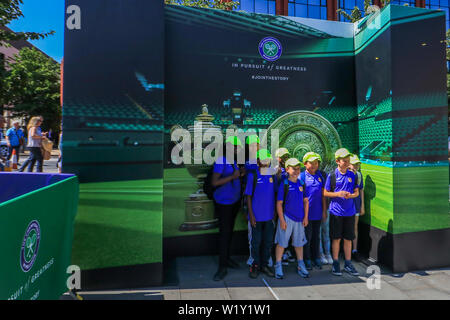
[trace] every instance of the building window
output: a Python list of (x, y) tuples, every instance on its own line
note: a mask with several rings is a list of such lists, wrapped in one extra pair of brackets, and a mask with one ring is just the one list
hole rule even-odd
[(400, 5), (407, 5), (413, 7), (415, 6), (415, 0), (391, 0), (390, 2), (391, 4)]
[(425, 7), (429, 9), (433, 9), (435, 10), (439, 9), (444, 11), (446, 15), (446, 28), (448, 29), (450, 28), (449, 17), (449, 0), (426, 0), (425, 3)]
[[(361, 13), (362, 17), (364, 17), (364, 0), (339, 0), (338, 3), (338, 7), (343, 10), (350, 15), (351, 15), (352, 10), (356, 7), (358, 7)], [(348, 22), (350, 21), (342, 15), (338, 15), (339, 21), (343, 21)]]
[(236, 10), (240, 10), (245, 11), (250, 13), (254, 13), (271, 14), (275, 15), (275, 0), (240, 0), (240, 4)]
[(288, 15), (291, 16), (319, 19), (327, 19), (327, 15), (326, 0), (288, 0)]

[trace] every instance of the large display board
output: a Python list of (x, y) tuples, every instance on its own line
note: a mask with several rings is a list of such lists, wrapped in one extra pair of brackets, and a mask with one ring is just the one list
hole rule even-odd
[[(285, 146), (297, 157), (301, 159), (305, 153), (313, 150), (323, 155), (325, 161), (321, 168), (328, 171), (335, 167), (333, 152), (342, 146), (358, 153), (358, 131), (354, 77), (353, 24), (307, 19), (224, 11), (178, 6), (166, 6), (166, 65), (165, 74), (166, 86), (165, 109), (164, 228), (165, 251), (168, 255), (208, 253), (215, 250), (217, 229), (217, 224), (212, 201), (198, 195), (197, 180), (205, 176), (208, 166), (197, 166), (197, 170), (172, 163), (171, 155), (172, 145), (170, 134), (173, 129), (181, 127), (187, 129), (202, 117), (202, 106), (207, 105), (210, 118), (205, 123), (209, 122), (224, 133), (227, 128), (235, 128), (244, 131), (279, 130), (280, 146)], [(241, 231), (237, 247), (246, 250), (246, 237), (247, 223), (245, 214), (239, 214), (235, 229)]]
[[(396, 272), (448, 264), (450, 259), (448, 204), (448, 156), (446, 139), (448, 132), (445, 56), (445, 29), (444, 24), (445, 16), (442, 12), (401, 6), (390, 6), (361, 23), (355, 37), (356, 73), (360, 153), (364, 159), (363, 172), (365, 179), (366, 206), (368, 214), (360, 219), (369, 228), (362, 239), (362, 244), (372, 257), (393, 267)], [(415, 247), (417, 251), (407, 250), (408, 246)]]
[[(159, 283), (162, 278), (162, 184), (164, 70), (164, 26), (162, 1), (123, 0), (113, 1), (101, 1), (66, 0), (67, 18), (65, 39), (63, 109), (63, 171), (77, 174), (80, 180), (79, 210), (76, 218), (73, 263), (80, 266), (83, 273), (84, 286), (95, 287), (97, 283), (103, 287), (106, 282), (112, 287), (125, 283), (144, 285)], [(102, 278), (95, 270), (101, 270)]]
[[(66, 29), (64, 80), (63, 169), (78, 174), (81, 183), (73, 259), (85, 271), (89, 283), (110, 281), (107, 276), (117, 275), (111, 286), (140, 283), (136, 274), (153, 270), (154, 279), (146, 278), (144, 285), (162, 277), (162, 256), (216, 254), (218, 229), (212, 203), (200, 190), (209, 167), (205, 165), (178, 165), (172, 158), (171, 132), (182, 127), (191, 131), (195, 122), (224, 131), (231, 128), (258, 132), (279, 130), (279, 146), (286, 146), (294, 156), (301, 158), (307, 151), (316, 151), (323, 156), (322, 170), (329, 172), (335, 167), (333, 156), (335, 150), (343, 146), (362, 157), (367, 213), (361, 220), (360, 247), (372, 257), (391, 266), (395, 271), (450, 264), (448, 253), (422, 259), (404, 249), (420, 240), (424, 249), (440, 240), (439, 252), (449, 252), (448, 183), (445, 70), (445, 14), (439, 11), (389, 5), (355, 24), (339, 22), (187, 7), (140, 0), (109, 2), (105, 1), (67, 0), (66, 7), (77, 5), (82, 12), (80, 29)], [(247, 253), (247, 221), (242, 213), (237, 219), (234, 252)], [(121, 21), (120, 28), (111, 29), (111, 21)]]

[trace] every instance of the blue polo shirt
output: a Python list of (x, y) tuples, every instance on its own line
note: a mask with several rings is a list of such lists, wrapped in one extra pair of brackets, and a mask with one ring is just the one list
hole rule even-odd
[[(303, 198), (307, 196), (304, 192), (303, 187), (299, 179), (296, 183), (286, 180), (289, 185), (288, 193), (286, 197), (286, 202), (284, 208), (284, 214), (292, 220), (299, 222), (303, 220), (304, 216)], [(284, 180), (279, 186), (277, 196), (277, 201), (283, 201), (284, 195)]]
[(305, 169), (304, 176), (305, 184), (306, 188), (305, 189), (305, 193), (308, 198), (309, 202), (309, 207), (308, 220), (321, 220), (323, 211), (322, 194), (322, 190), (325, 184), (325, 181), (323, 181), (323, 177), (317, 173), (313, 175), (306, 170)]
[(20, 128), (16, 130), (15, 128), (11, 128), (7, 130), (6, 135), (9, 139), (11, 146), (19, 146), (20, 144), (20, 138), (22, 138), (24, 137), (24, 133), (23, 132)]
[(245, 165), (246, 173), (255, 172), (258, 170), (258, 166), (257, 161), (256, 159), (252, 159), (252, 164), (250, 160), (247, 160), (245, 163)]
[[(339, 197), (330, 198), (330, 204), (329, 209), (330, 213), (336, 216), (352, 216), (356, 214), (355, 208), (354, 199), (346, 199)], [(356, 181), (355, 174), (351, 170), (347, 170), (347, 171), (343, 176), (336, 167), (335, 171), (336, 179), (336, 184), (334, 192), (345, 191), (353, 193), (356, 185)], [(326, 182), (325, 187), (326, 191), (330, 191), (330, 175), (329, 175)]]
[(281, 174), (279, 180), (278, 177), (276, 182), (277, 184), (277, 192), (280, 185), (283, 181), (283, 180), (288, 178), (288, 174), (285, 169), (286, 168), (281, 168)]
[(253, 161), (256, 163), (250, 163), (250, 160), (247, 160), (245, 163), (246, 174), (246, 178), (245, 183), (248, 181), (248, 177), (249, 173), (253, 173), (257, 171), (258, 171), (258, 165), (255, 159)]
[(275, 209), (275, 203), (276, 181), (274, 181), (274, 177), (270, 175), (263, 175), (262, 176), (258, 169), (256, 172), (252, 172), (248, 174), (247, 182), (245, 191), (245, 195), (251, 196), (253, 191), (254, 179), (255, 173), (257, 177), (256, 184), (254, 194), (252, 200), (252, 207), (256, 222), (261, 222), (268, 221), (274, 219)]
[[(233, 204), (240, 200), (241, 196), (241, 184), (240, 179), (235, 179), (219, 187), (215, 190), (213, 195), (216, 202), (220, 204), (227, 205)], [(231, 176), (235, 170), (239, 170), (236, 161), (230, 163), (227, 161), (225, 156), (223, 156), (221, 161), (217, 161), (214, 165), (213, 172), (221, 174), (220, 178)]]
[[(360, 213), (362, 204), (361, 193), (364, 186), (363, 183), (363, 178), (362, 173), (358, 171), (355, 175), (356, 177), (356, 185), (359, 189), (360, 193), (358, 197), (354, 199), (356, 213)], [(359, 184), (358, 185), (358, 181), (359, 179)], [(359, 178), (358, 177), (359, 175)]]

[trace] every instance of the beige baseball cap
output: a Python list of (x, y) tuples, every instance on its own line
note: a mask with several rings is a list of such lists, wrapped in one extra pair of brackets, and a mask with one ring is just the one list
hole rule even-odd
[(277, 149), (275, 153), (275, 156), (278, 158), (280, 158), (287, 154), (289, 154), (289, 152), (287, 148), (282, 147), (282, 148)]
[(302, 163), (296, 158), (292, 158), (288, 159), (285, 163), (285, 169), (287, 169), (289, 167), (302, 166)]
[(303, 158), (303, 163), (310, 162), (315, 161), (313, 160), (318, 160), (318, 161), (322, 162), (321, 156), (318, 154), (314, 152), (309, 152), (305, 154)]
[(345, 158), (353, 155), (345, 148), (340, 148), (342, 149), (338, 149), (335, 153), (335, 158), (336, 160), (340, 158)]
[(356, 155), (352, 155), (350, 158), (350, 163), (353, 164), (361, 163), (361, 162), (358, 156)]

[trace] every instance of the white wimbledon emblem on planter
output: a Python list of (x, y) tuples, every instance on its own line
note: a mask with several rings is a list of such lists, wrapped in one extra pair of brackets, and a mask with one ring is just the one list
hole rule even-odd
[(36, 259), (39, 247), (40, 239), (40, 226), (37, 220), (31, 221), (26, 230), (22, 244), (21, 248), (20, 259), (20, 263), (21, 267), (24, 272), (28, 272), (33, 266)]

